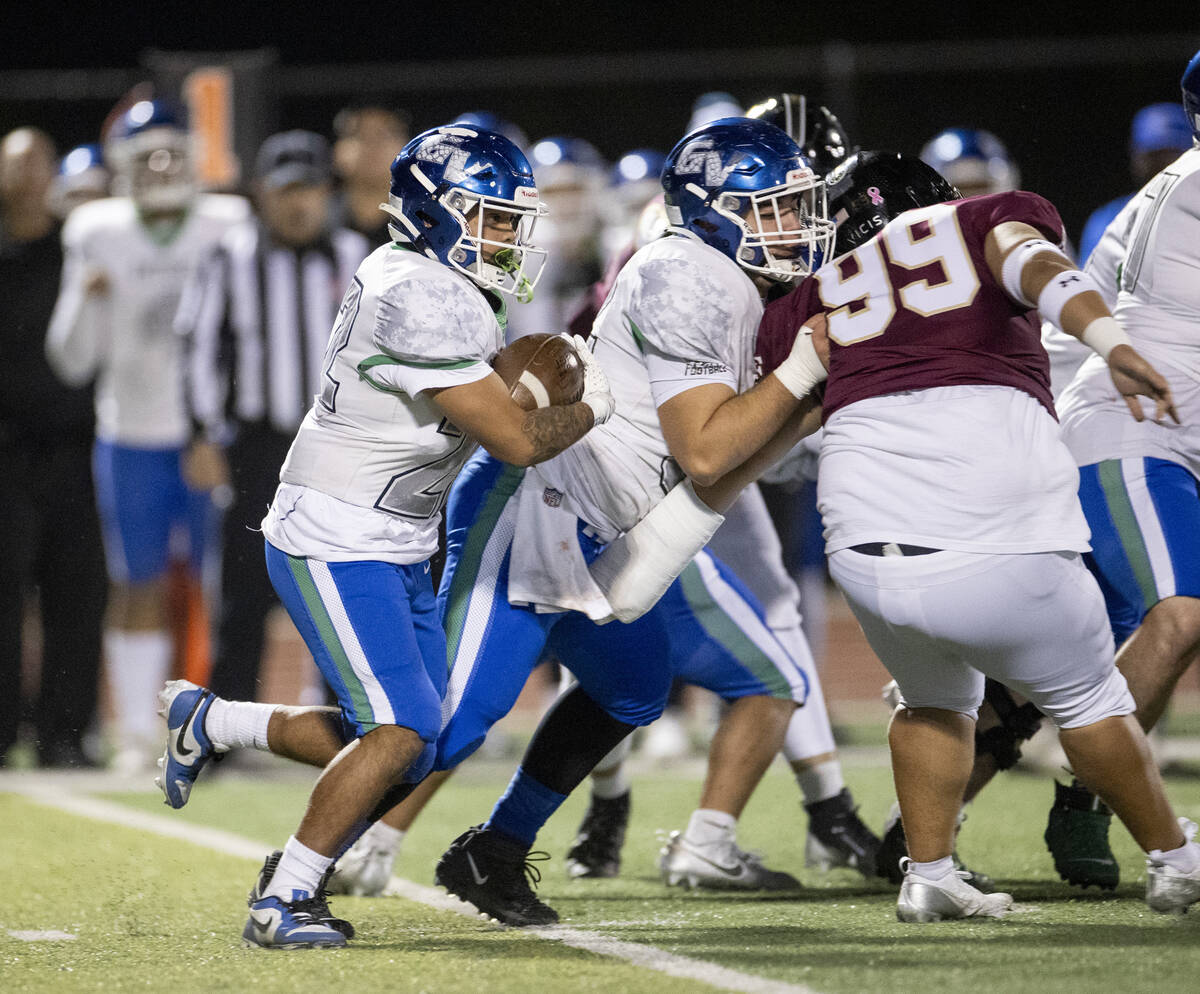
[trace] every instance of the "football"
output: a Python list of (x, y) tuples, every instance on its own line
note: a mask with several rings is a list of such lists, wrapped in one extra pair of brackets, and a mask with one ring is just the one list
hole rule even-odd
[(562, 336), (546, 334), (534, 334), (519, 338), (498, 353), (491, 364), (509, 388), (514, 401), (525, 410), (575, 403), (582, 397), (584, 383), (584, 367), (573, 344)]

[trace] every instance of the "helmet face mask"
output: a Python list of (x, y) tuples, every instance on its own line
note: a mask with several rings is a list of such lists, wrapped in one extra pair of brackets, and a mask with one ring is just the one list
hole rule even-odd
[(748, 272), (782, 282), (793, 282), (817, 268), (832, 248), (835, 228), (828, 218), (823, 182), (808, 165), (795, 142), (780, 129), (763, 121), (730, 118), (719, 120), (686, 136), (668, 156), (662, 177), (668, 217), (673, 227), (689, 232), (726, 255)]
[(393, 237), (466, 276), (481, 287), (516, 296), (519, 300), (529, 301), (542, 271), (547, 253), (532, 242), (536, 220), (548, 213), (539, 198), (527, 160), (515, 145), (499, 134), (465, 127), (445, 127), (431, 130), (412, 140), (393, 161), (391, 194), (381, 208), (397, 223), (388, 225)]

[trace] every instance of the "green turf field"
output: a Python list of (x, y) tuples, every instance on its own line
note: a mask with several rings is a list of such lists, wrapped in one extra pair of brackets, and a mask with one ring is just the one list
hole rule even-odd
[[(824, 875), (803, 869), (804, 821), (794, 783), (776, 766), (742, 819), (741, 842), (767, 852), (770, 864), (797, 873), (811, 889), (784, 899), (668, 891), (655, 876), (656, 833), (682, 827), (697, 797), (701, 767), (693, 764), (636, 776), (632, 821), (622, 877), (612, 881), (567, 881), (561, 860), (587, 799), (574, 797), (546, 829), (540, 844), (553, 854), (539, 893), (564, 916), (559, 938), (633, 943), (657, 963), (665, 952), (736, 972), (711, 976), (731, 990), (832, 992), (961, 990), (1054, 992), (1195, 990), (1200, 970), (1200, 911), (1180, 919), (1155, 916), (1139, 901), (1144, 879), (1140, 856), (1122, 828), (1113, 832), (1124, 880), (1115, 897), (1073, 891), (1058, 882), (1040, 837), (1052, 789), (1047, 778), (1012, 773), (974, 804), (959, 847), (965, 860), (995, 875), (1016, 897), (1019, 910), (1004, 921), (913, 926), (895, 922), (893, 890), (844, 870)], [(522, 994), (565, 991), (668, 992), (710, 989), (694, 977), (678, 976), (400, 898), (334, 898), (334, 911), (353, 920), (361, 936), (346, 951), (273, 952), (241, 947), (246, 895), (260, 863), (135, 827), (80, 817), (5, 791), (48, 782), (11, 774), (0, 783), (0, 840), (7, 870), (0, 912), (0, 991), (460, 991)], [(157, 792), (105, 796), (130, 811), (167, 819), (167, 826), (218, 826), (267, 847), (282, 844), (299, 819), (307, 793), (306, 781), (287, 770), (283, 775), (226, 775), (201, 782), (184, 812), (170, 812)], [(436, 857), (462, 829), (485, 818), (506, 777), (506, 767), (481, 763), (446, 786), (405, 841), (396, 873), (429, 886)], [(888, 770), (877, 765), (849, 766), (846, 772), (870, 823), (878, 828), (891, 800)], [(1181, 813), (1200, 817), (1200, 781), (1177, 779), (1168, 784)], [(59, 798), (75, 796), (87, 787), (76, 780), (50, 781)], [(13, 933), (65, 932), (76, 938), (23, 941)]]

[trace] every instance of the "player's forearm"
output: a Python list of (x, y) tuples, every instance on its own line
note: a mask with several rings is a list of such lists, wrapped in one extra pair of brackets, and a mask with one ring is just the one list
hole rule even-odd
[(697, 487), (711, 487), (746, 462), (776, 434), (796, 411), (799, 402), (774, 376), (767, 376), (748, 392), (731, 397), (716, 409), (689, 444), (686, 453), (673, 453), (680, 465)]
[(821, 425), (821, 405), (813, 393), (799, 402), (799, 406), (768, 441), (741, 464), (710, 485), (704, 486), (693, 482), (695, 493), (712, 510), (723, 513), (735, 502), (743, 489), (757, 479), (784, 456), (803, 438), (814, 433)]
[[(522, 447), (518, 447), (516, 466), (532, 466), (558, 455), (564, 449), (577, 442), (592, 429), (593, 418), (592, 409), (584, 403), (573, 403), (557, 407), (543, 407), (527, 412), (521, 424)], [(505, 462), (515, 462), (511, 458)]]

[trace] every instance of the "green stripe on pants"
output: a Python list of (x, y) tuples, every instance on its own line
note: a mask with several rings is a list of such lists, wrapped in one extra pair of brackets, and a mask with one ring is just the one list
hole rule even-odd
[(764, 685), (771, 696), (783, 699), (792, 699), (792, 689), (790, 683), (773, 662), (714, 600), (705, 583), (697, 564), (693, 560), (680, 575), (683, 593), (697, 620), (713, 640), (726, 649)]
[(1104, 460), (1097, 465), (1098, 476), (1113, 523), (1124, 551), (1142, 595), (1145, 609), (1149, 610), (1159, 599), (1149, 556), (1123, 478), (1120, 460)]
[[(484, 500), (474, 521), (471, 525), (456, 564), (448, 595), (443, 623), (446, 632), (448, 668), (452, 668), (456, 658), (471, 599), (485, 549), (504, 507), (517, 490), (524, 476), (524, 468), (506, 465), (500, 473)], [(506, 596), (505, 592), (497, 592), (497, 596)]]
[(287, 557), (291, 571), (310, 614), (316, 624), (322, 643), (329, 653), (350, 696), (357, 721), (364, 726), (375, 726), (373, 710), (364, 687), (354, 671), (321, 598), (306, 559), (289, 555)]

